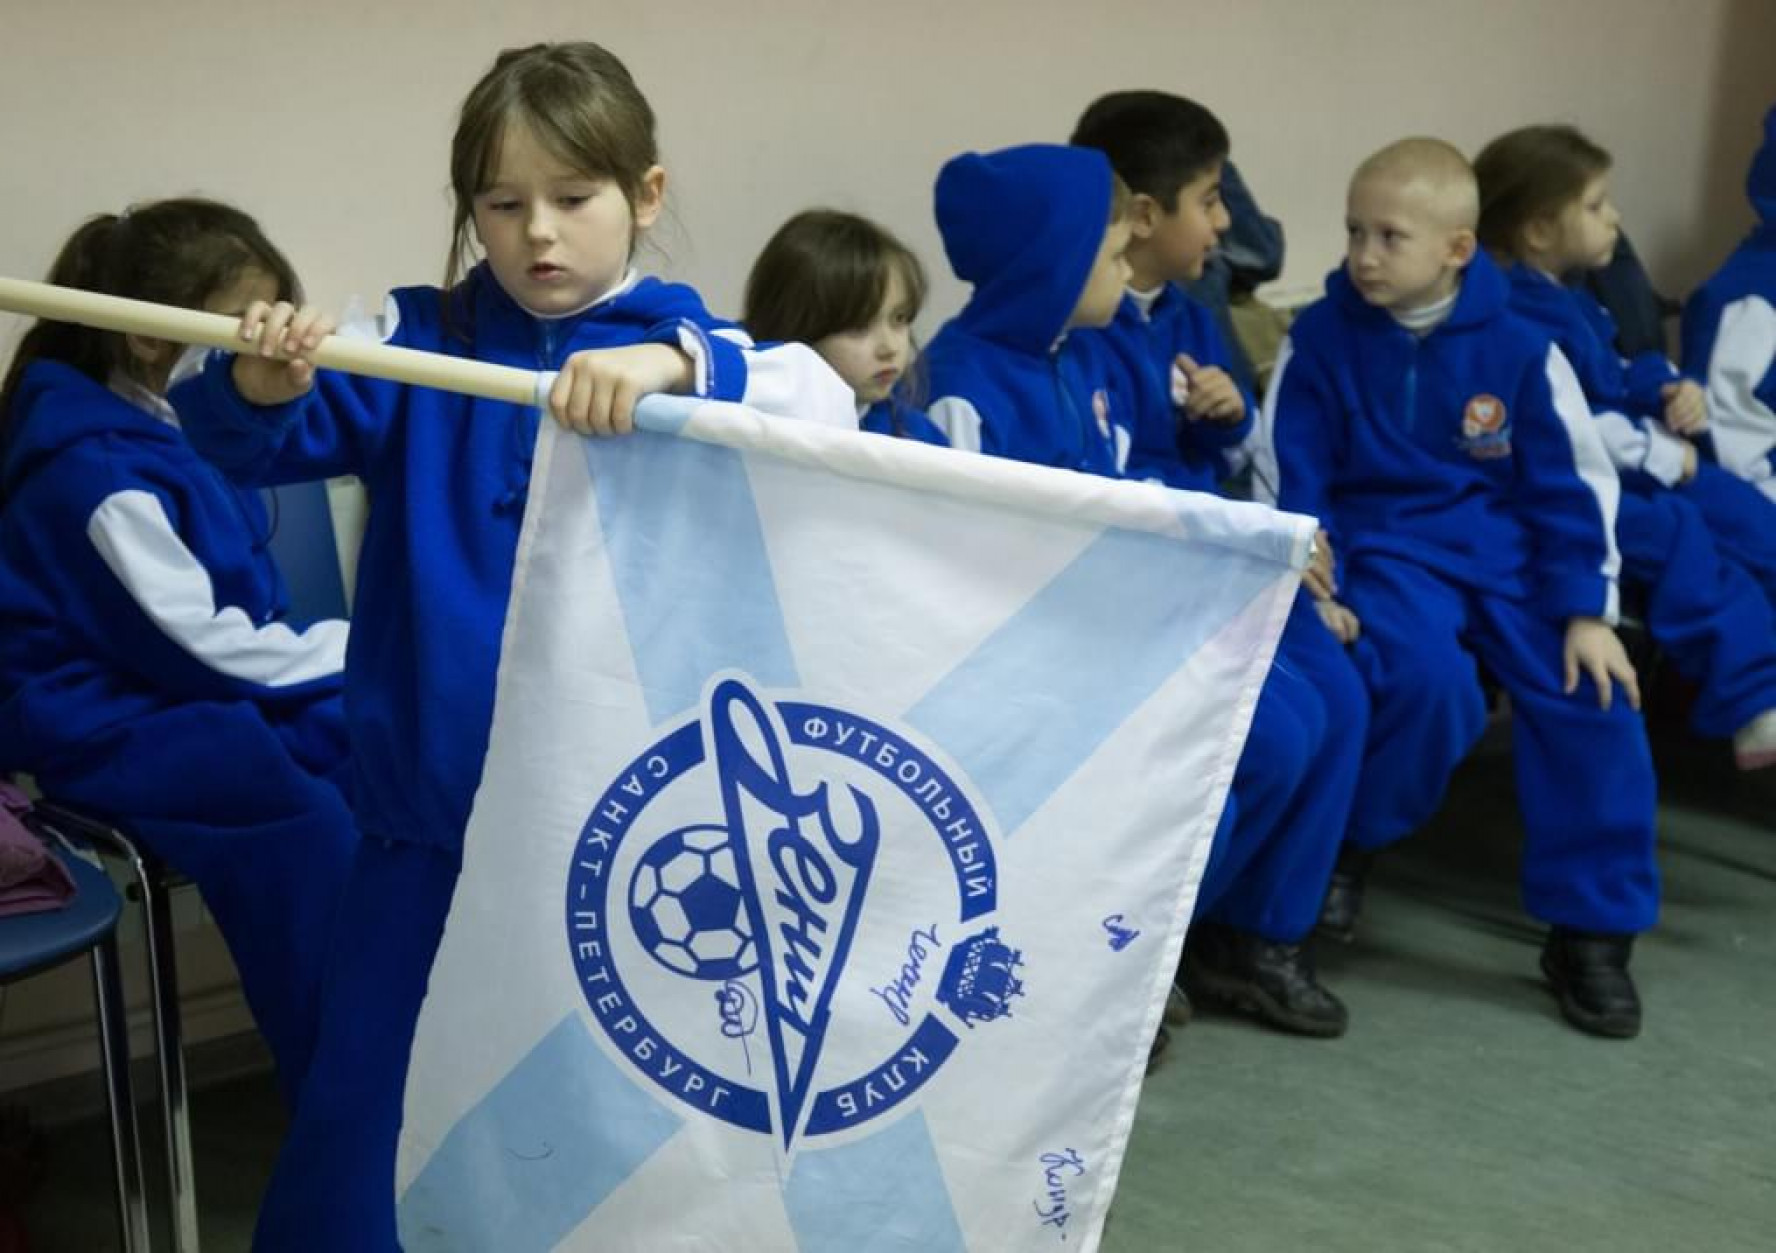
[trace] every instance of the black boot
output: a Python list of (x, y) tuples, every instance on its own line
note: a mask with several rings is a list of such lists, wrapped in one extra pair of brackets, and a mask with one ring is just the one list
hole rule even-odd
[(1361, 912), (1366, 879), (1375, 857), (1374, 853), (1347, 846), (1340, 854), (1330, 880), (1315, 931), (1317, 935), (1341, 943), (1351, 943)]
[(1203, 923), (1193, 930), (1185, 951), (1185, 988), (1193, 1000), (1251, 1012), (1268, 1024), (1293, 1033), (1326, 1038), (1343, 1035), (1349, 1022), (1344, 1005), (1318, 982), (1311, 962), (1301, 944), (1278, 943), (1224, 926)]
[(1541, 953), (1540, 967), (1557, 995), (1564, 1018), (1582, 1032), (1612, 1038), (1632, 1038), (1640, 1032), (1641, 1004), (1628, 968), (1634, 936), (1589, 934), (1556, 927), (1551, 930)]

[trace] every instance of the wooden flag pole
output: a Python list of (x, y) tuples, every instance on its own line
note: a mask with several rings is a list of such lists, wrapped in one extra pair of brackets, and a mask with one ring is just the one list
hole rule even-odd
[[(69, 322), (105, 330), (236, 351), (247, 347), (238, 337), (238, 318), (73, 289), (40, 282), (0, 277), (0, 309), (53, 321)], [(550, 375), (335, 335), (326, 337), (311, 356), (319, 367), (530, 406), (538, 403)]]

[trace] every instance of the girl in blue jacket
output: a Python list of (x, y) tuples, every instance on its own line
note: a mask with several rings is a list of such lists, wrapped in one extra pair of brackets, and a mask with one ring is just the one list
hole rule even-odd
[[(195, 882), (234, 955), (246, 999), (273, 1053), (284, 1095), (293, 1101), (309, 1065), (319, 1014), (323, 960), (357, 836), (341, 787), (347, 764), (341, 686), (347, 631), (344, 621), (290, 624), (286, 588), (268, 547), (273, 524), (257, 492), (233, 486), (196, 454), (164, 396), (181, 351), (172, 343), (41, 321), (27, 331), (0, 391), (0, 697), (0, 769), (30, 771), (48, 796), (118, 821), (160, 858)], [(109, 294), (237, 315), (252, 301), (297, 297), (291, 267), (245, 213), (207, 200), (167, 200), (93, 218), (74, 233), (53, 265), (51, 282)]]
[(819, 208), (799, 213), (784, 223), (765, 246), (747, 279), (743, 320), (749, 333), (761, 341), (809, 343), (853, 390), (861, 430), (946, 446), (949, 440), (919, 407), (912, 327), (922, 307), (927, 287), (925, 272), (916, 255), (885, 229), (861, 216)]
[(1703, 394), (1694, 382), (1680, 377), (1662, 353), (1650, 352), (1625, 361), (1616, 351), (1610, 317), (1587, 292), (1562, 285), (1562, 275), (1608, 264), (1618, 237), (1618, 216), (1608, 194), (1609, 156), (1570, 126), (1531, 126), (1498, 137), (1481, 152), (1475, 166), (1481, 194), (1480, 240), (1507, 268), (1511, 309), (1546, 331), (1572, 365), (1623, 484), (1616, 529), (1626, 579), (1646, 590), (1645, 616), (1649, 631), (1680, 671), (1702, 688), (1691, 718), (1700, 735), (1732, 738), (1742, 770), (1776, 765), (1776, 504), (1714, 463)]
[[(242, 483), (274, 483), (351, 472), (363, 477), (372, 503), (360, 561), (354, 629), (347, 665), (357, 813), (364, 839), (345, 892), (314, 1070), (260, 1214), (256, 1248), (390, 1251), (396, 1247), (394, 1168), (406, 1070), (421, 1002), (459, 869), (463, 837), (489, 736), (497, 659), (537, 430), (536, 409), (315, 370), (304, 358), (332, 328), (317, 309), (255, 303), (243, 317), (241, 355), (218, 355), (174, 398), (197, 446)], [(450, 152), (456, 229), (445, 286), (395, 291), (381, 328), (389, 343), (533, 370), (558, 370), (547, 408), (561, 426), (592, 435), (629, 431), (636, 399), (650, 392), (681, 392), (854, 425), (850, 394), (813, 351), (797, 344), (755, 354), (745, 336), (711, 316), (694, 290), (637, 275), (630, 262), (638, 238), (662, 213), (666, 176), (657, 158), (653, 112), (620, 60), (594, 43), (565, 43), (505, 51), (468, 94)], [(470, 267), (471, 228), (484, 256)]]

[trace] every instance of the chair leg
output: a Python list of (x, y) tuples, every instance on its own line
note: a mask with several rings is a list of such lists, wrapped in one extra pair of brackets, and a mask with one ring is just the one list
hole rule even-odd
[(130, 1056), (127, 1021), (116, 939), (112, 935), (92, 949), (95, 996), (99, 1021), (102, 1066), (107, 1086), (122, 1253), (146, 1253), (150, 1246), (142, 1166), (130, 1077)]
[(176, 963), (169, 893), (162, 876), (146, 869), (140, 876), (147, 942), (153, 1016), (166, 1141), (175, 1253), (199, 1253), (199, 1237), (185, 1065), (182, 1043)]

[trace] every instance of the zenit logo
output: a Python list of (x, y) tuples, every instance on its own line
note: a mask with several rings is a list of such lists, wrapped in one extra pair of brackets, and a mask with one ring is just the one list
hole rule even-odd
[(984, 922), (997, 906), (998, 883), (992, 841), (964, 784), (905, 733), (833, 706), (765, 697), (742, 675), (714, 679), (698, 712), (643, 751), (612, 781), (585, 822), (566, 879), (566, 929), (572, 960), (588, 1005), (617, 1051), (644, 1077), (678, 1100), (736, 1126), (774, 1135), (787, 1153), (798, 1140), (859, 1126), (911, 1097), (943, 1065), (968, 1030), (1008, 1015), (1022, 990), (1021, 955)]
[(1476, 460), (1497, 460), (1510, 456), (1512, 451), (1507, 409), (1503, 401), (1491, 394), (1479, 394), (1470, 398), (1465, 405), (1456, 444)]
[(1507, 410), (1503, 402), (1498, 398), (1489, 394), (1481, 394), (1470, 398), (1464, 408), (1462, 423), (1462, 434), (1470, 439), (1499, 431), (1504, 426)]

